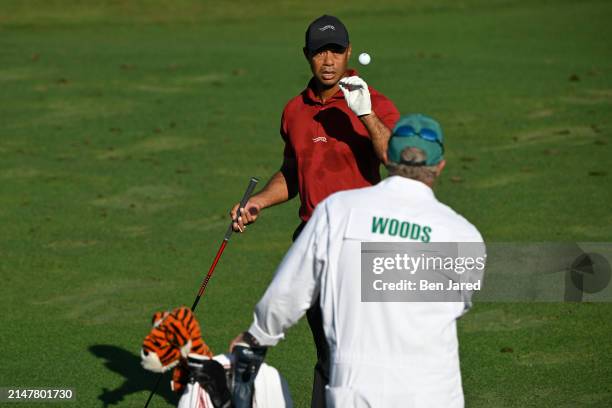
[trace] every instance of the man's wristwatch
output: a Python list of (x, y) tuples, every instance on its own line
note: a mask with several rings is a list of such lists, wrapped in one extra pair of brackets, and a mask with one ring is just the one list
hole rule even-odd
[(259, 342), (250, 332), (246, 331), (243, 334), (243, 340), (251, 347), (261, 347), (260, 343)]

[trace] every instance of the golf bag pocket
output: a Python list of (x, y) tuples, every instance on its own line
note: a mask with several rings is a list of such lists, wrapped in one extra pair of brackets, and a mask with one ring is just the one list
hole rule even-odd
[(209, 395), (203, 387), (199, 383), (195, 382), (196, 383), (187, 383), (185, 387), (182, 395), (178, 403), (177, 408), (191, 408), (214, 407), (214, 405)]

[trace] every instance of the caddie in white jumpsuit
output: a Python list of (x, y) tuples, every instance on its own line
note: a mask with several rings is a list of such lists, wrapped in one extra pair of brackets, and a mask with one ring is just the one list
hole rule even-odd
[[(445, 165), (442, 130), (436, 121), (424, 115), (409, 115), (401, 118), (389, 143), (389, 177), (374, 186), (335, 193), (319, 204), (310, 220), (281, 263), (269, 287), (255, 309), (253, 322), (249, 329), (234, 340), (265, 346), (274, 346), (284, 337), (284, 333), (301, 318), (319, 294), (325, 332), (331, 354), (331, 376), (326, 398), (329, 407), (367, 407), (448, 408), (464, 406), (455, 321), (469, 308), (469, 302), (361, 302), (361, 242), (483, 242), (480, 233), (470, 222), (436, 199), (431, 187)], [(389, 227), (393, 219), (417, 227), (402, 235)]]

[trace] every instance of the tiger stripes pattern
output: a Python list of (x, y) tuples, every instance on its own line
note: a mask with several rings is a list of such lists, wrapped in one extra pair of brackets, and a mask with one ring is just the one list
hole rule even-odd
[(202, 339), (200, 326), (191, 310), (186, 307), (181, 307), (169, 312), (156, 312), (153, 316), (152, 320), (153, 328), (143, 341), (142, 350), (145, 357), (152, 353), (156, 354), (162, 366), (162, 371), (165, 371), (180, 361), (181, 358), (186, 358), (187, 354), (192, 353), (204, 355), (212, 359), (212, 354), (209, 348)]

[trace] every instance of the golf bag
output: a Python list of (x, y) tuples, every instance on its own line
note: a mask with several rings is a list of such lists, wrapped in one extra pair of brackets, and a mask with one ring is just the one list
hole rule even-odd
[[(244, 359), (244, 350), (236, 351), (231, 355), (217, 355), (211, 360), (204, 356), (193, 354), (188, 355), (187, 363), (189, 370), (189, 380), (178, 403), (178, 408), (237, 408), (241, 407), (272, 408), (289, 408), (293, 406), (287, 383), (273, 367), (261, 362), (263, 358), (255, 364), (249, 362), (249, 358)], [(258, 370), (255, 366), (261, 363)]]

